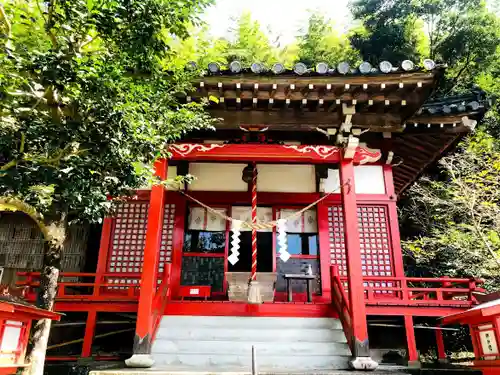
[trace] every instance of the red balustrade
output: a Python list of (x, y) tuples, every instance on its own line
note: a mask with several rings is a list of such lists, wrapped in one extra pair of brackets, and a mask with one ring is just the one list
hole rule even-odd
[[(59, 277), (57, 296), (57, 300), (74, 301), (82, 300), (87, 301), (137, 301), (139, 293), (140, 273), (106, 273), (102, 274), (90, 273), (76, 273), (62, 272)], [(40, 284), (40, 272), (17, 272), (19, 280), (15, 285), (27, 287), (26, 298), (29, 301), (36, 301), (36, 291)]]
[(349, 347), (353, 350), (353, 331), (351, 323), (351, 312), (349, 308), (349, 301), (346, 293), (345, 286), (341, 279), (338, 266), (334, 265), (331, 268), (331, 285), (332, 303), (338, 314), (343, 327), (343, 330), (347, 339)]
[[(365, 300), (367, 305), (392, 305), (415, 306), (456, 306), (473, 305), (477, 303), (474, 292), (484, 292), (484, 289), (479, 286), (484, 282), (478, 279), (451, 278), (447, 277), (437, 278), (395, 277), (371, 277), (363, 277), (364, 291)], [(349, 278), (333, 275), (332, 273), (332, 278), (337, 278), (335, 279), (345, 287)]]

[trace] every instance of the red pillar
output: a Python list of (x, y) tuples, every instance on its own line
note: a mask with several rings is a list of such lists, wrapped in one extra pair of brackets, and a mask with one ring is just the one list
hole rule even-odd
[(113, 218), (109, 217), (106, 217), (103, 222), (99, 252), (95, 280), (94, 295), (97, 296), (100, 294), (100, 286), (104, 281), (104, 275), (107, 270), (107, 264), (110, 247), (112, 231), (113, 223)]
[[(328, 207), (323, 201), (317, 205), (317, 209), (319, 242), (320, 272), (321, 275), (330, 275), (330, 270), (331, 257), (330, 250), (329, 228), (328, 217)], [(331, 278), (326, 276), (321, 277), (322, 300), (326, 301), (331, 300)]]
[(81, 357), (84, 358), (91, 357), (92, 353), (92, 345), (95, 331), (97, 312), (94, 310), (88, 312), (87, 320), (86, 322), (84, 338)]
[[(152, 366), (153, 362), (150, 358), (153, 332), (153, 301), (157, 288), (157, 272), (158, 268), (161, 237), (165, 200), (165, 190), (163, 185), (154, 185), (151, 190), (143, 263), (141, 277), (135, 337), (134, 338), (133, 357), (126, 361), (127, 365), (133, 367), (148, 367)], [(165, 180), (167, 176), (167, 163), (165, 159), (161, 159), (155, 163), (156, 175)]]
[(404, 318), (405, 328), (407, 341), (408, 355), (408, 365), (411, 367), (418, 366), (419, 362), (418, 351), (417, 351), (415, 334), (413, 322), (413, 317), (410, 315), (405, 315)]
[(447, 360), (447, 359), (443, 337), (443, 331), (440, 329), (436, 329), (435, 331), (437, 347), (437, 353), (438, 361), (443, 362)]
[(392, 167), (391, 165), (384, 165), (383, 169), (384, 171), (384, 179), (386, 190), (386, 194), (390, 200), (388, 203), (388, 217), (390, 229), (390, 235), (392, 246), (394, 270), (394, 276), (399, 277), (405, 277), (403, 258), (399, 228), (397, 206), (397, 198), (394, 187)]
[(370, 357), (369, 348), (367, 324), (363, 282), (362, 266), (360, 248), (357, 207), (354, 180), (354, 167), (352, 161), (348, 160), (342, 160), (340, 164), (340, 171), (341, 193), (344, 217), (345, 245), (347, 258), (349, 299), (351, 315), (351, 322), (353, 339), (352, 341), (353, 345), (352, 352), (354, 359), (361, 357)]

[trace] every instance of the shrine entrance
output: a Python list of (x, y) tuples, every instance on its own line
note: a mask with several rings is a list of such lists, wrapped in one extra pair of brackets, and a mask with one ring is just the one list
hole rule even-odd
[[(273, 257), (274, 259), (273, 238), (273, 232), (257, 232), (257, 247), (258, 251), (257, 258), (257, 272), (273, 272), (274, 268)], [(252, 256), (251, 235), (250, 231), (240, 233), (240, 251), (239, 260), (234, 265), (228, 262), (228, 272), (251, 272)], [(233, 235), (231, 231), (229, 235)]]
[[(209, 296), (203, 295), (203, 298), (218, 300), (227, 300), (228, 286), (227, 273), (250, 273), (252, 264), (252, 231), (248, 228), (241, 228), (238, 236), (239, 242), (236, 248), (233, 243), (234, 235), (230, 218), (249, 223), (251, 214), (251, 206), (228, 206), (212, 203), (208, 199), (204, 203), (212, 209), (187, 202), (180, 283), (181, 297), (190, 297), (190, 288), (202, 290), (198, 287), (209, 287)], [(257, 209), (258, 223), (262, 224), (274, 222), (281, 218), (296, 217), (286, 223), (286, 258), (282, 254), (276, 226), (268, 226), (257, 230), (257, 273), (275, 273), (275, 286), (274, 301), (286, 302), (286, 285), (285, 274), (301, 274), (311, 269), (316, 278), (313, 289), (315, 296), (321, 296), (321, 286), (319, 241), (316, 209), (309, 209), (301, 213), (305, 207), (294, 207), (278, 205), (269, 206), (264, 204)], [(306, 302), (306, 284), (301, 281), (293, 281), (294, 301)]]

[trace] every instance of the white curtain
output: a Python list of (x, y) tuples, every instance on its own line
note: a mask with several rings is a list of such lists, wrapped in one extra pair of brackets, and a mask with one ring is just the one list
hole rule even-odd
[[(247, 206), (233, 206), (231, 212), (231, 217), (237, 220), (243, 221), (244, 222), (251, 223), (251, 207)], [(268, 223), (272, 221), (272, 208), (268, 207), (257, 207), (257, 223)], [(264, 232), (271, 232), (273, 228), (269, 228), (263, 229), (257, 231)], [(250, 231), (250, 228), (246, 227), (242, 227), (240, 231)]]
[[(286, 221), (286, 231), (292, 233), (317, 233), (318, 231), (317, 215), (316, 211), (311, 209), (306, 211), (299, 216)], [(286, 219), (296, 214), (300, 210), (296, 209), (282, 209), (278, 211), (278, 218)]]
[[(189, 217), (188, 225), (188, 229), (194, 230), (209, 231), (226, 231), (226, 220), (222, 217), (212, 212), (208, 211), (202, 207), (191, 207)], [(214, 209), (224, 215), (228, 214), (226, 209)]]

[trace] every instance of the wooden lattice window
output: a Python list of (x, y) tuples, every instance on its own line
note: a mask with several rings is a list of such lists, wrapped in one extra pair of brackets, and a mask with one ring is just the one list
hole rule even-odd
[[(390, 242), (389, 229), (387, 210), (386, 206), (366, 205), (361, 205), (357, 207), (358, 221), (358, 225), (360, 237), (360, 248), (363, 276), (393, 276), (392, 251), (392, 247)], [(337, 265), (341, 276), (347, 276), (347, 262), (344, 239), (343, 208), (339, 205), (329, 207), (328, 211), (330, 251), (331, 257), (331, 264)]]
[(164, 207), (164, 215), (162, 231), (161, 240), (160, 253), (159, 266), (159, 270), (160, 277), (164, 269), (165, 263), (171, 263), (172, 256), (173, 240), (173, 234), (175, 222), (175, 204), (166, 204)]
[(384, 206), (358, 206), (358, 222), (360, 237), (360, 248), (361, 254), (363, 275), (368, 276), (393, 276), (392, 257), (392, 250), (390, 240), (387, 218), (387, 208)]
[[(132, 203), (124, 203), (119, 206), (116, 213), (114, 230), (113, 232), (108, 265), (108, 272), (130, 274), (136, 274), (142, 272), (143, 258), (147, 227), (149, 203), (145, 202), (134, 202)], [(160, 276), (164, 269), (164, 264), (171, 262), (171, 258), (173, 243), (173, 233), (175, 218), (175, 204), (166, 204), (164, 207), (164, 217), (162, 229), (158, 271)], [(138, 284), (140, 279), (111, 278), (107, 282), (119, 284), (131, 283)]]
[(329, 236), (331, 264), (333, 265), (337, 265), (341, 276), (347, 276), (347, 264), (344, 237), (343, 211), (341, 206), (330, 206), (328, 210)]

